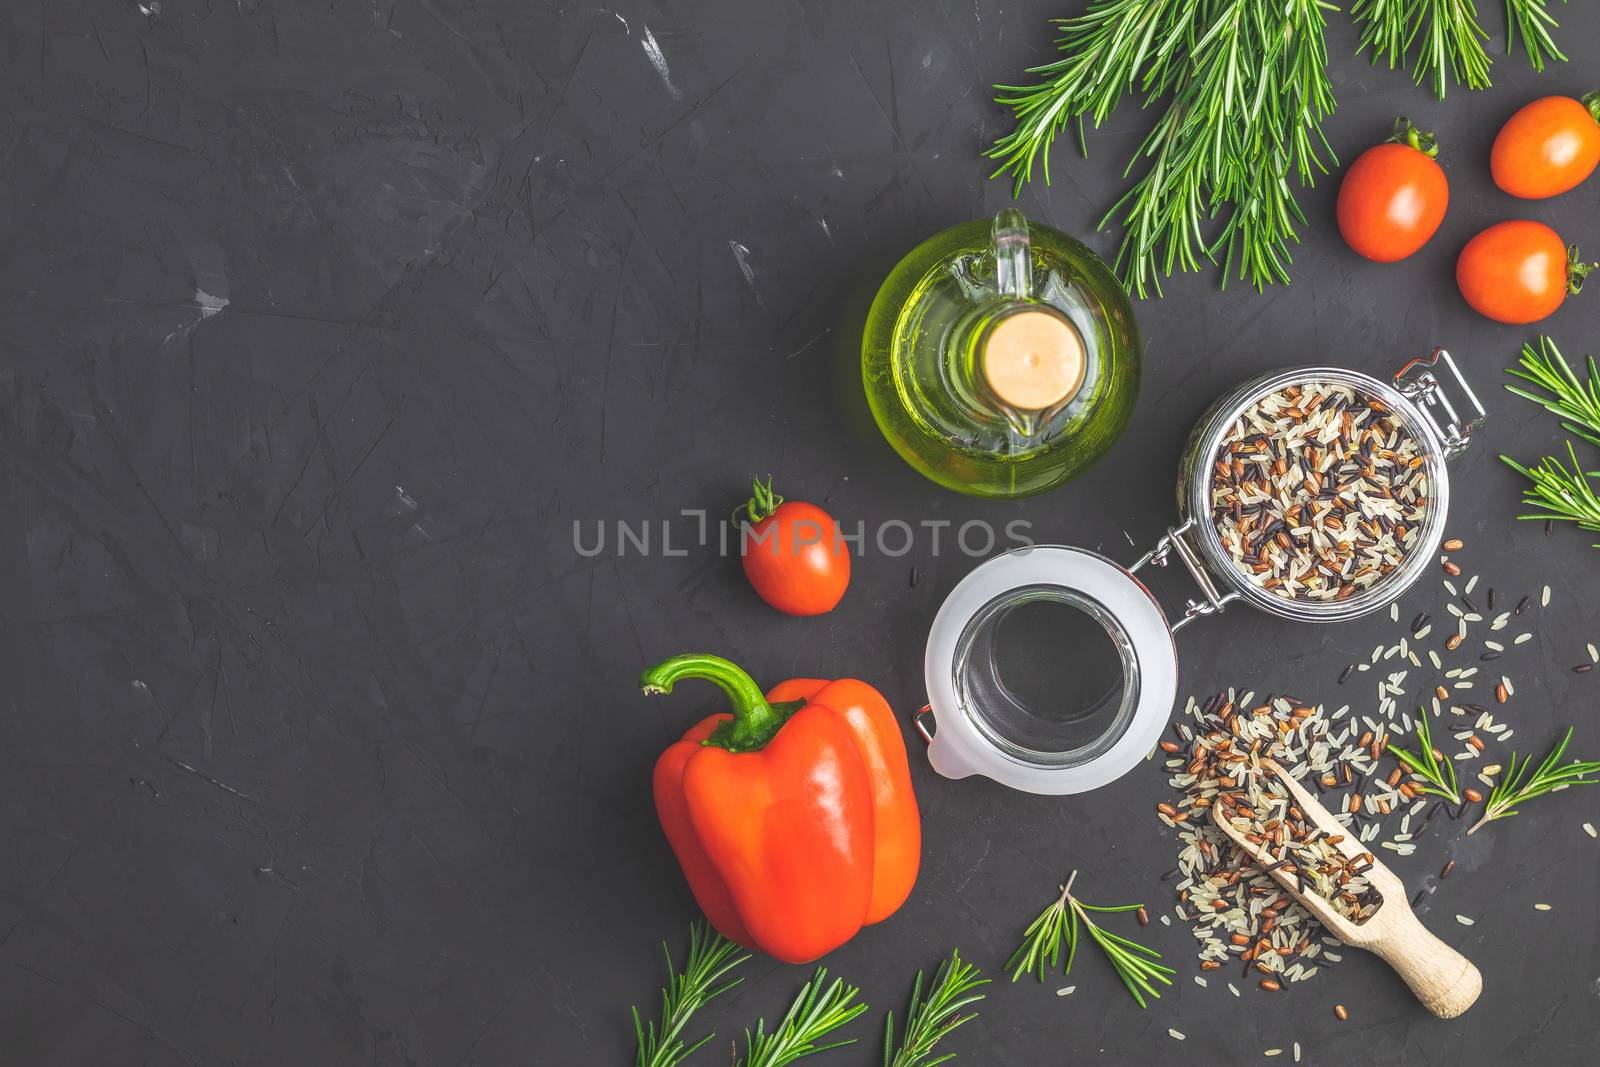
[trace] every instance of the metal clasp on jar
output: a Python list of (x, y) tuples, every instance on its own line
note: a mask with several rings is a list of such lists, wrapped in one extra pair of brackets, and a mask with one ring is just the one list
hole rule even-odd
[(1189, 599), (1183, 617), (1169, 627), (1174, 633), (1196, 618), (1221, 612), (1229, 602), (1242, 598), (1237, 591), (1220, 592), (1216, 582), (1187, 536), (1196, 526), (1196, 517), (1192, 516), (1179, 526), (1168, 530), (1155, 547), (1128, 568), (1129, 573), (1135, 573), (1148, 564), (1165, 567), (1171, 554), (1175, 551), (1204, 596), (1204, 600)]
[[(1444, 445), (1446, 457), (1453, 457), (1469, 447), (1472, 432), (1486, 421), (1485, 410), (1445, 349), (1436, 347), (1429, 356), (1410, 360), (1393, 378), (1396, 388), (1414, 403)], [(1465, 419), (1447, 394), (1439, 377), (1433, 371), (1442, 362), (1465, 400), (1469, 417)]]

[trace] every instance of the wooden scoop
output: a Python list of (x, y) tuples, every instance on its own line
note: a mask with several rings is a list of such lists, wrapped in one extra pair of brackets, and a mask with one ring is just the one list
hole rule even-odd
[[(1447, 1019), (1461, 1015), (1476, 1001), (1482, 989), (1482, 975), (1470, 961), (1427, 930), (1412, 911), (1404, 885), (1392, 871), (1374, 857), (1371, 865), (1361, 873), (1382, 896), (1381, 905), (1359, 925), (1334, 909), (1328, 900), (1310, 887), (1301, 892), (1292, 873), (1281, 868), (1269, 872), (1283, 887), (1342, 942), (1374, 952), (1391, 965), (1419, 999), (1436, 1016)], [(1329, 836), (1340, 835), (1344, 838), (1332, 846), (1353, 860), (1368, 853), (1364, 845), (1289, 774), (1271, 760), (1262, 760), (1261, 768), (1279, 778), (1307, 819)], [(1213, 818), (1221, 830), (1265, 870), (1274, 860), (1234, 828), (1220, 805), (1212, 805)]]

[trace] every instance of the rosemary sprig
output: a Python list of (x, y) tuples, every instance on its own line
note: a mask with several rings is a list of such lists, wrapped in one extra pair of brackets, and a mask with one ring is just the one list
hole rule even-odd
[(1016, 196), (1032, 175), (1036, 161), (1041, 164), (1045, 183), (1050, 184), (1049, 150), (1058, 132), (1070, 121), (1091, 115), (1097, 125), (1105, 119), (1124, 94), (1133, 92), (1143, 71), (1157, 75), (1175, 69), (1174, 52), (1184, 47), (1193, 15), (1194, 0), (1092, 0), (1085, 13), (1075, 18), (1055, 20), (1061, 31), (1056, 43), (1063, 58), (1025, 71), (1041, 79), (1034, 85), (998, 85), (996, 102), (1014, 110), (1017, 126), (986, 152), (987, 157), (1001, 161), (994, 174), (1012, 174)]
[(1490, 69), (1491, 61), (1481, 42), (1489, 36), (1477, 21), (1475, 0), (1419, 0), (1413, 6), (1413, 36), (1421, 36), (1421, 45), (1413, 72), (1414, 82), (1419, 85), (1431, 75), (1435, 96), (1443, 101), (1446, 94), (1446, 70), (1453, 74), (1456, 82), (1472, 90), (1481, 90), (1491, 86)]
[(1564, 736), (1530, 775), (1531, 755), (1526, 758), (1519, 769), (1515, 752), (1502, 777), (1488, 799), (1483, 816), (1467, 831), (1470, 835), (1489, 822), (1515, 815), (1521, 805), (1534, 798), (1578, 784), (1596, 784), (1600, 779), (1584, 777), (1600, 771), (1600, 761), (1572, 761), (1566, 764), (1559, 764), (1574, 729), (1569, 725)]
[(1587, 381), (1580, 381), (1549, 336), (1538, 337), (1538, 350), (1531, 341), (1523, 345), (1518, 366), (1507, 371), (1511, 375), (1528, 382), (1542, 392), (1536, 392), (1514, 385), (1505, 386), (1507, 391), (1536, 403), (1563, 419), (1562, 428), (1600, 447), (1600, 373), (1593, 355), (1587, 358)]
[(1403, 748), (1391, 745), (1388, 750), (1410, 773), (1425, 780), (1427, 784), (1416, 786), (1418, 792), (1438, 796), (1455, 805), (1461, 802), (1452, 760), (1441, 760), (1436, 754), (1432, 740), (1427, 709), (1418, 707), (1416, 733), (1421, 755), (1415, 754)]
[(986, 151), (1019, 192), (1040, 161), (1049, 183), (1049, 148), (1066, 123), (1090, 118), (1099, 127), (1123, 96), (1138, 93), (1161, 113), (1123, 174), (1144, 170), (1100, 222), (1101, 229), (1116, 220), (1125, 230), (1115, 265), (1126, 286), (1141, 297), (1161, 292), (1160, 276), (1197, 269), (1223, 252), (1224, 280), (1237, 259), (1239, 275), (1259, 288), (1288, 281), (1290, 250), (1304, 221), (1290, 178), (1308, 186), (1333, 157), (1319, 124), (1336, 106), (1327, 74), (1324, 0), (1092, 0), (1084, 15), (1060, 22), (1059, 60), (1028, 71), (1041, 79), (1030, 86), (998, 86), (997, 102), (1013, 110), (1016, 126)]
[[(1369, 51), (1374, 64), (1384, 60), (1390, 69), (1403, 68), (1414, 44), (1417, 48), (1413, 65), (1413, 79), (1418, 86), (1428, 81), (1439, 100), (1446, 97), (1447, 76), (1470, 89), (1481, 90), (1491, 86), (1491, 60), (1482, 43), (1489, 36), (1479, 22), (1477, 0), (1356, 0), (1350, 12), (1361, 28), (1359, 51)], [(1513, 53), (1519, 32), (1531, 66), (1542, 73), (1547, 58), (1563, 61), (1567, 58), (1558, 48), (1550, 31), (1559, 25), (1547, 9), (1548, 0), (1505, 0), (1507, 23), (1506, 55)]]
[(1047, 965), (1052, 969), (1060, 965), (1062, 945), (1066, 946), (1067, 954), (1063, 974), (1070, 974), (1078, 946), (1080, 922), (1108, 958), (1117, 974), (1141, 1008), (1147, 1007), (1146, 996), (1160, 998), (1154, 982), (1170, 986), (1174, 969), (1155, 962), (1161, 958), (1160, 953), (1101, 928), (1089, 917), (1089, 912), (1125, 912), (1139, 910), (1144, 905), (1096, 906), (1083, 903), (1070, 894), (1078, 871), (1073, 871), (1061, 889), (1061, 895), (1028, 927), (1022, 944), (1006, 964), (1014, 983), (1025, 973), (1033, 973), (1042, 983)]
[(1506, 0), (1507, 28), (1506, 55), (1514, 51), (1516, 38), (1520, 30), (1529, 61), (1536, 72), (1543, 72), (1546, 52), (1553, 59), (1565, 62), (1567, 58), (1556, 45), (1549, 31), (1560, 25), (1547, 9), (1547, 0)]
[(917, 972), (907, 1010), (903, 1037), (897, 1049), (894, 1013), (890, 1011), (887, 1015), (883, 1067), (936, 1067), (957, 1058), (953, 1052), (932, 1059), (935, 1045), (956, 1029), (976, 1017), (976, 1012), (960, 1015), (961, 1010), (983, 999), (983, 994), (973, 991), (989, 982), (976, 967), (962, 962), (957, 951), (953, 951), (951, 957), (940, 964), (925, 997), (923, 993), (923, 971)]
[(695, 1010), (736, 986), (742, 979), (722, 980), (737, 966), (749, 958), (737, 945), (712, 931), (704, 921), (691, 924), (688, 954), (682, 972), (675, 970), (670, 950), (662, 943), (669, 979), (661, 994), (661, 1021), (642, 1022), (637, 1006), (632, 1009), (636, 1043), (635, 1067), (674, 1067), (713, 1038), (709, 1033), (688, 1047), (680, 1035)]
[(769, 1035), (766, 1031), (764, 1021), (758, 1020), (754, 1034), (746, 1030), (746, 1055), (735, 1063), (735, 1067), (782, 1067), (806, 1056), (856, 1043), (854, 1038), (817, 1044), (830, 1034), (869, 1009), (866, 1004), (854, 1002), (859, 990), (836, 979), (830, 984), (826, 983), (826, 969), (821, 967), (803, 987), (778, 1025)]
[(1350, 12), (1361, 27), (1359, 51), (1370, 50), (1372, 63), (1385, 61), (1389, 69), (1404, 68), (1412, 44), (1420, 42), (1413, 67), (1414, 82), (1419, 85), (1430, 78), (1436, 97), (1445, 99), (1447, 73), (1453, 73), (1457, 82), (1475, 90), (1489, 87), (1491, 61), (1481, 42), (1487, 35), (1479, 24), (1474, 0), (1356, 0)]
[[(1499, 458), (1533, 483), (1524, 491), (1523, 504), (1536, 510), (1516, 516), (1521, 520), (1533, 520), (1573, 522), (1581, 529), (1600, 533), (1600, 499), (1587, 479), (1600, 476), (1600, 471), (1584, 472), (1578, 462), (1571, 441), (1566, 443), (1572, 463), (1570, 472), (1556, 457), (1544, 457), (1538, 466), (1529, 468), (1504, 455)], [(1591, 546), (1600, 548), (1600, 542)]]

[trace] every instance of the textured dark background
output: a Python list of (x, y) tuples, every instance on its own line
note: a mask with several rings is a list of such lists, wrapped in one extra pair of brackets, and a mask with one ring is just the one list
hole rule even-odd
[[(654, 755), (713, 700), (709, 689), (649, 702), (633, 686), (639, 666), (683, 649), (720, 650), (770, 681), (790, 673), (870, 678), (906, 713), (919, 706), (922, 636), (939, 600), (973, 561), (922, 536), (910, 557), (867, 556), (839, 610), (809, 622), (781, 618), (754, 600), (733, 561), (698, 547), (679, 557), (575, 553), (573, 523), (727, 513), (753, 470), (853, 521), (1028, 518), (1037, 534), (1131, 559), (1172, 520), (1173, 469), (1186, 428), (1211, 397), (1245, 374), (1301, 360), (1383, 371), (1437, 343), (1455, 350), (1496, 416), (1457, 474), (1453, 532), (1469, 540), (1465, 561), (1506, 597), (1553, 584), (1539, 639), (1503, 661), (1520, 684), (1506, 715), (1526, 748), (1577, 722), (1576, 751), (1600, 754), (1596, 679), (1568, 673), (1600, 631), (1594, 552), (1580, 534), (1515, 523), (1517, 481), (1493, 457), (1557, 448), (1556, 423), (1497, 387), (1525, 332), (1476, 319), (1455, 295), (1450, 264), (1465, 238), (1493, 218), (1531, 214), (1600, 251), (1599, 179), (1554, 203), (1514, 204), (1488, 183), (1485, 152), (1498, 123), (1533, 93), (1593, 89), (1600, 10), (1557, 5), (1572, 62), (1536, 78), (1521, 57), (1497, 60), (1494, 91), (1431, 96), (1357, 58), (1347, 16), (1329, 16), (1339, 110), (1326, 129), (1344, 159), (1383, 136), (1397, 110), (1440, 133), (1454, 201), (1438, 239), (1407, 263), (1380, 269), (1348, 253), (1331, 225), (1332, 179), (1313, 191), (1293, 285), (1261, 295), (1190, 276), (1139, 309), (1147, 343), (1145, 392), (1125, 440), (1082, 482), (1024, 504), (978, 503), (934, 489), (849, 425), (830, 361), (857, 341), (849, 311), (898, 255), (929, 233), (1008, 202), (976, 154), (1004, 127), (984, 87), (1048, 56), (1051, 17), (1080, 3), (633, 3), (607, 8), (510, 0), (144, 0), (0, 4), (0, 502), (0, 1057), (6, 1064), (578, 1064), (628, 1060), (627, 1005), (653, 1001), (664, 935), (679, 945), (694, 908), (653, 819), (647, 780)], [(1189, 934), (1156, 925), (1147, 934), (1183, 971), (1171, 994), (1140, 1013), (1092, 953), (1068, 982), (992, 987), (981, 1018), (951, 1041), (965, 1063), (1244, 1062), (1298, 1039), (1319, 1063), (1591, 1063), (1600, 1034), (1599, 847), (1578, 828), (1600, 817), (1600, 794), (1565, 793), (1466, 841), (1453, 823), (1396, 868), (1418, 888), (1452, 855), (1459, 866), (1423, 906), (1424, 921), (1481, 964), (1487, 991), (1462, 1021), (1437, 1023), (1369, 956), (1274, 998), (1195, 987)], [(994, 973), (1066, 868), (1079, 866), (1092, 899), (1166, 906), (1172, 845), (1150, 811), (1167, 789), (1149, 766), (1092, 795), (1060, 801), (935, 778), (913, 750), (927, 839), (924, 873), (906, 908), (828, 959), (875, 1008), (852, 1032), (872, 1041), (886, 1009), (953, 945)], [(1368, 685), (1333, 685), (1341, 667), (1396, 631), (1387, 621), (1293, 627), (1236, 609), (1181, 636), (1185, 692), (1230, 682), (1364, 700)], [(1146, 120), (1124, 107), (1080, 162), (1063, 146), (1053, 189), (1030, 189), (1022, 208), (1110, 253), (1114, 239), (1091, 231)], [(759, 960), (742, 988), (697, 1021), (723, 1034), (780, 1009), (806, 972)], [(1546, 325), (1575, 356), (1600, 343), (1600, 293), (1572, 302)], [(1402, 611), (1443, 607), (1431, 578)], [(872, 1063), (867, 1046), (817, 1062)], [(1503, 19), (1483, 3), (1496, 55)]]

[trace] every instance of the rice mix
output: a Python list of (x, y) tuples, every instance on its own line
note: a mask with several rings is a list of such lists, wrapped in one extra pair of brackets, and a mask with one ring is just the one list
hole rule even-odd
[[(1483, 801), (1504, 770), (1490, 749), (1513, 738), (1512, 726), (1470, 698), (1485, 686), (1515, 694), (1508, 672), (1482, 677), (1479, 668), (1504, 656), (1536, 654), (1531, 616), (1552, 600), (1549, 586), (1529, 596), (1500, 598), (1493, 588), (1479, 589), (1479, 578), (1450, 576), (1441, 582), (1450, 599), (1436, 616), (1453, 624), (1447, 629), (1425, 610), (1404, 623), (1398, 603), (1387, 612), (1398, 636), (1338, 673), (1338, 685), (1366, 675), (1376, 690), (1361, 700), (1370, 711), (1353, 713), (1348, 703), (1328, 713), (1321, 704), (1228, 689), (1200, 702), (1191, 697), (1158, 747), (1175, 800), (1158, 804), (1158, 818), (1178, 835), (1177, 865), (1162, 878), (1176, 883), (1177, 905), (1160, 921), (1188, 923), (1198, 946), (1202, 974), (1235, 963), (1269, 992), (1314, 976), (1320, 968), (1340, 962), (1340, 942), (1211, 821), (1210, 808), (1243, 800), (1247, 811), (1238, 813), (1265, 842), (1272, 818), (1298, 817), (1280, 804), (1287, 794), (1269, 774), (1253, 782), (1259, 762), (1270, 757), (1310, 791), (1363, 846), (1407, 858), (1434, 828), (1452, 826)], [(1368, 852), (1343, 871), (1312, 842), (1313, 853), (1280, 848), (1272, 826), (1274, 856), (1317, 871), (1310, 880), (1348, 916), (1367, 917), (1372, 900), (1361, 876)], [(1388, 760), (1379, 765), (1391, 742), (1418, 750), (1417, 723), (1425, 716), (1431, 724), (1435, 758), (1463, 771), (1459, 804), (1423, 792), (1424, 781)], [(1448, 876), (1456, 863), (1449, 861), (1411, 899), (1414, 908)], [(1442, 563), (1460, 560), (1461, 540), (1444, 541)], [(1590, 663), (1600, 664), (1600, 645), (1584, 646)], [(1335, 882), (1356, 901), (1331, 891)], [(1582, 832), (1600, 838), (1592, 822)]]
[(1407, 427), (1383, 402), (1346, 385), (1313, 381), (1288, 386), (1257, 399), (1228, 428), (1213, 466), (1211, 496), (1212, 521), (1225, 552), (1252, 582), (1287, 600), (1342, 601), (1375, 584), (1400, 566), (1417, 542), (1428, 512), (1429, 481), (1422, 447)]
[[(1299, 781), (1312, 780), (1319, 792), (1332, 787), (1360, 787), (1376, 768), (1381, 749), (1373, 742), (1362, 748), (1353, 734), (1360, 722), (1347, 721), (1348, 708), (1327, 716), (1320, 705), (1308, 705), (1287, 696), (1274, 696), (1255, 703), (1254, 694), (1227, 690), (1198, 705), (1192, 698), (1172, 728), (1175, 739), (1161, 741), (1171, 786), (1183, 792), (1177, 803), (1158, 806), (1159, 818), (1179, 833), (1178, 866), (1168, 876), (1178, 878), (1176, 916), (1189, 924), (1198, 943), (1201, 970), (1214, 970), (1236, 960), (1270, 990), (1313, 976), (1324, 961), (1337, 962), (1339, 942), (1243, 850), (1237, 848), (1211, 820), (1209, 808), (1253, 797), (1250, 813), (1264, 813), (1276, 806), (1260, 793), (1273, 789), (1273, 777), (1258, 774), (1260, 760), (1270, 757)], [(1361, 817), (1341, 803), (1329, 807), (1344, 826)]]
[(1271, 860), (1263, 873), (1281, 872), (1284, 877), (1292, 878), (1301, 894), (1312, 892), (1328, 900), (1335, 911), (1358, 924), (1371, 916), (1382, 902), (1380, 893), (1368, 883), (1364, 873), (1375, 863), (1371, 853), (1364, 851), (1353, 859), (1336, 847), (1347, 839), (1345, 834), (1328, 834), (1309, 820), (1280, 778), (1264, 770), (1257, 745), (1244, 752), (1234, 747), (1229, 739), (1223, 738), (1224, 747), (1214, 753), (1208, 776), (1222, 784), (1225, 778), (1238, 786), (1215, 794), (1214, 804), (1223, 811), (1233, 828)]

